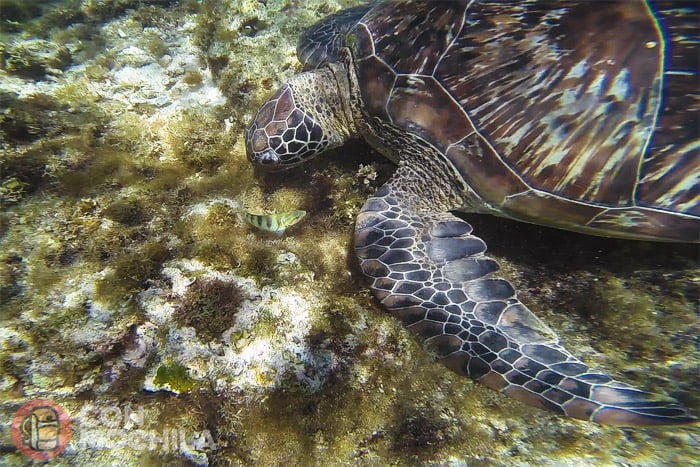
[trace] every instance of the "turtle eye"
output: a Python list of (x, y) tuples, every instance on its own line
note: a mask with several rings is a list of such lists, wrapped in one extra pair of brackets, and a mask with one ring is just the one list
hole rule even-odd
[(293, 90), (287, 83), (261, 107), (249, 129), (246, 136), (246, 148), (249, 161), (262, 167), (283, 169), (300, 163), (323, 151), (327, 145), (327, 140), (321, 127), (308, 112), (301, 108), (295, 100)]

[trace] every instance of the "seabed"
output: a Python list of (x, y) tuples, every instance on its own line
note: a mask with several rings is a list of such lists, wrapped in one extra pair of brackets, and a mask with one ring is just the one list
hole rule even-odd
[[(700, 457), (699, 428), (618, 429), (569, 420), (518, 403), (451, 373), (433, 360), (417, 341), (371, 299), (350, 251), (354, 217), (366, 197), (391, 175), (393, 166), (359, 142), (285, 174), (255, 174), (246, 160), (242, 133), (261, 102), (300, 67), (294, 55), (300, 31), (322, 17), (359, 1), (93, 0), (44, 1), (0, 0), (0, 371), (0, 413), (6, 429), (22, 403), (50, 399), (71, 414), (73, 439), (51, 465), (439, 465), (506, 466), (695, 465)], [(698, 259), (696, 247), (602, 239), (480, 216), (467, 216), (528, 305), (560, 335), (566, 347), (591, 365), (698, 410)], [(241, 212), (282, 212), (304, 208), (308, 216), (279, 239), (242, 222)], [(2, 465), (24, 465), (31, 462), (15, 448), (9, 428), (1, 431)]]

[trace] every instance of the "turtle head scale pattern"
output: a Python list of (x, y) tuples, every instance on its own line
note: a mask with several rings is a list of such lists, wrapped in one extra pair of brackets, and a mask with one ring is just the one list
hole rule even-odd
[(299, 164), (327, 150), (342, 145), (355, 130), (348, 109), (349, 94), (345, 68), (341, 63), (331, 63), (322, 68), (294, 76), (263, 104), (246, 133), (246, 150), (249, 161), (262, 168), (272, 170), (283, 170)]

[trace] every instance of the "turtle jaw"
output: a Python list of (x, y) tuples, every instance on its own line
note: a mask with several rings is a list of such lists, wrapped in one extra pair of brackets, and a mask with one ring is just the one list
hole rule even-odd
[(269, 148), (259, 153), (248, 153), (248, 160), (256, 167), (266, 171), (278, 171), (283, 170), (288, 167), (283, 166), (279, 157), (272, 149)]

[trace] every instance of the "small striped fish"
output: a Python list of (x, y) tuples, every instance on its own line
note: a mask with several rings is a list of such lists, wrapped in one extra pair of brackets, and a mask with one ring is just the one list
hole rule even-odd
[(253, 214), (246, 211), (243, 215), (244, 219), (250, 224), (262, 230), (274, 233), (280, 236), (284, 233), (286, 229), (297, 223), (306, 215), (306, 211), (300, 210), (294, 210), (278, 214), (264, 215)]

